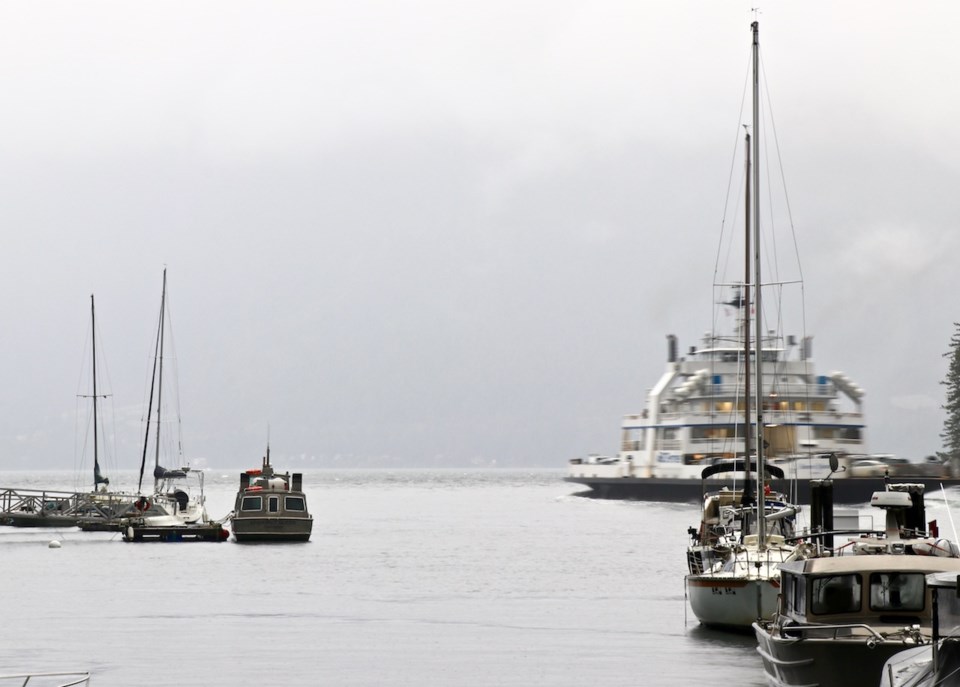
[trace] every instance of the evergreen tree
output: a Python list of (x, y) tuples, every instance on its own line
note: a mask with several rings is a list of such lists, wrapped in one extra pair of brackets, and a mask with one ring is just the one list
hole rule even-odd
[(942, 407), (947, 413), (941, 438), (944, 443), (944, 451), (939, 455), (948, 461), (952, 475), (957, 475), (960, 470), (960, 323), (954, 323), (955, 330), (950, 343), (950, 350), (943, 355), (950, 360), (946, 378), (941, 382), (946, 388), (946, 402)]

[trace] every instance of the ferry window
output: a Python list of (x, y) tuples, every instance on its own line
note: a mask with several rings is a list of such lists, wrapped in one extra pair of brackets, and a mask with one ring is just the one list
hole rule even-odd
[(861, 607), (861, 584), (858, 575), (838, 575), (813, 579), (812, 587), (812, 611), (816, 614), (833, 614), (859, 612)]
[(268, 501), (268, 508), (269, 512), (273, 513), (277, 513), (279, 510), (279, 497), (270, 497)]
[(285, 498), (285, 509), (288, 511), (305, 511), (306, 509), (304, 499), (305, 498), (289, 496)]
[(246, 496), (242, 498), (241, 511), (258, 511), (262, 510), (262, 497), (258, 496)]
[(904, 573), (890, 572), (888, 573), (873, 573), (870, 577), (870, 606), (873, 611), (922, 611), (924, 606), (924, 575), (920, 573)]

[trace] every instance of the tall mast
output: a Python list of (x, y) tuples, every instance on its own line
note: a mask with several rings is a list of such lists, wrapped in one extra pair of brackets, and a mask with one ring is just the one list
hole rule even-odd
[(753, 209), (755, 292), (755, 324), (756, 372), (755, 376), (756, 386), (755, 404), (756, 408), (756, 445), (758, 478), (757, 483), (757, 529), (758, 545), (761, 551), (765, 548), (764, 491), (764, 464), (762, 355), (763, 342), (762, 329), (760, 239), (760, 228), (759, 181), (760, 177), (759, 160), (760, 125), (759, 118), (759, 55), (758, 22), (754, 21), (751, 26), (753, 35), (752, 51), (753, 67), (753, 150), (754, 154), (753, 177), (754, 205)]
[[(142, 482), (145, 469), (151, 421), (154, 392), (154, 387), (157, 381), (157, 368), (162, 335), (166, 277), (166, 269), (164, 269), (163, 278), (163, 291), (160, 315), (157, 332), (157, 340), (155, 346), (155, 353), (151, 378), (151, 383), (148, 401), (148, 407), (146, 415), (146, 426), (145, 433), (138, 485), (138, 492), (142, 491)], [(159, 425), (157, 436), (159, 443)], [(155, 491), (156, 489), (156, 476), (155, 478)]]
[(106, 481), (101, 474), (98, 459), (98, 417), (97, 404), (98, 396), (97, 392), (96, 349), (96, 337), (94, 295), (91, 293), (91, 330), (92, 352), (92, 388), (93, 410), (93, 441), (94, 463), (94, 491), (96, 491), (100, 483)]
[(166, 287), (166, 269), (163, 270), (163, 285), (161, 303), (160, 319), (158, 377), (157, 378), (157, 416), (156, 431), (155, 454), (155, 490), (158, 483), (158, 479), (156, 475), (159, 464), (162, 397), (163, 361), (164, 335), (165, 299)]
[[(743, 322), (742, 326), (744, 367), (744, 428), (743, 432), (744, 444), (744, 457), (747, 468), (747, 476), (749, 480), (749, 472), (751, 456), (751, 400), (750, 391), (751, 387), (750, 338), (750, 309), (751, 299), (750, 295), (751, 271), (751, 202), (750, 183), (745, 185), (745, 258), (744, 262), (745, 270), (742, 305), (743, 311)], [(750, 145), (752, 140), (748, 131), (745, 137), (745, 175), (749, 182), (751, 168)]]

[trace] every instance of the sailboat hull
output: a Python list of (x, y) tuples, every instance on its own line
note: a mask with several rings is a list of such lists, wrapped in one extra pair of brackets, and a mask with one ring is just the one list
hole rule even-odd
[(687, 575), (686, 580), (687, 593), (690, 606), (700, 623), (711, 627), (749, 632), (753, 624), (759, 618), (771, 618), (776, 610), (780, 585), (778, 579), (746, 579), (742, 577), (726, 577), (718, 575)]

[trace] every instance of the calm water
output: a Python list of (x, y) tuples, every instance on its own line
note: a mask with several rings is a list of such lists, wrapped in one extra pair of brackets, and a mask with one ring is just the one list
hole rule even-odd
[[(699, 517), (696, 505), (608, 502), (579, 498), (557, 471), (472, 471), (344, 472), (308, 472), (303, 479), (315, 521), (311, 543), (288, 545), (240, 545), (232, 543), (127, 544), (114, 534), (0, 528), (3, 621), (0, 625), (0, 671), (90, 669), (94, 685), (388, 685), (555, 686), (698, 685), (724, 675), (724, 684), (743, 686), (764, 684), (752, 638), (702, 631), (687, 610), (683, 587), (686, 528)], [(207, 478), (208, 508), (213, 517), (225, 516), (231, 507), (237, 475), (212, 472)], [(73, 476), (0, 472), (0, 486), (73, 488)], [(53, 537), (63, 542), (60, 550), (46, 547)]]

